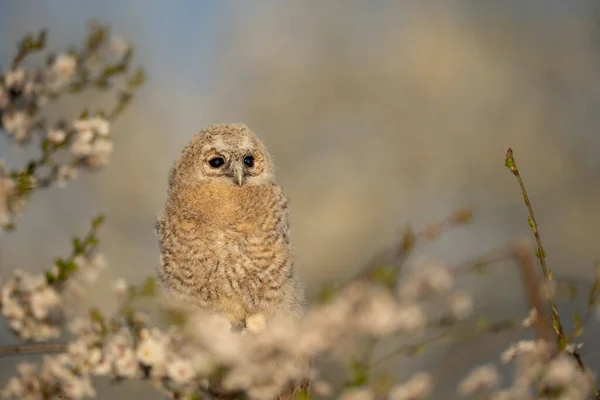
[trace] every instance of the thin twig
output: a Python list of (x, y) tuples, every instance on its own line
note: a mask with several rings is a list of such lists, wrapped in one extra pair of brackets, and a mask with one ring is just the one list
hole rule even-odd
[(380, 365), (398, 355), (412, 355), (419, 352), (427, 345), (433, 344), (443, 340), (444, 339), (449, 337), (447, 329), (444, 332), (438, 335), (433, 336), (426, 339), (417, 343), (407, 344), (393, 350), (389, 353), (374, 361), (369, 364), (369, 369), (373, 369), (379, 367)]
[(342, 287), (357, 280), (368, 277), (376, 268), (383, 266), (389, 266), (399, 270), (412, 251), (416, 247), (430, 242), (439, 237), (444, 233), (458, 226), (468, 223), (471, 219), (471, 211), (468, 209), (461, 208), (454, 211), (442, 221), (431, 224), (424, 229), (415, 233), (408, 226), (403, 235), (401, 242), (376, 254), (355, 274), (350, 278), (341, 284)]
[(0, 347), (0, 357), (18, 355), (25, 355), (43, 353), (57, 353), (65, 351), (67, 346), (66, 344), (56, 343), (42, 343), (38, 344), (31, 344), (8, 346), (4, 346)]
[(536, 254), (542, 268), (545, 283), (552, 314), (552, 325), (557, 337), (559, 350), (563, 350), (567, 346), (566, 338), (554, 298), (551, 294), (552, 272), (547, 266), (546, 259), (546, 254), (543, 248), (538, 227), (534, 214), (533, 209), (522, 178), (515, 162), (512, 149), (510, 147), (507, 151), (505, 164), (517, 179), (522, 193), (522, 196), (529, 213), (528, 222), (537, 244), (537, 250)]
[(514, 255), (519, 263), (523, 288), (530, 307), (536, 310), (537, 314), (536, 320), (533, 324), (533, 329), (538, 339), (541, 339), (549, 342), (552, 337), (552, 326), (550, 321), (546, 312), (545, 301), (540, 289), (540, 281), (536, 272), (530, 246), (525, 243), (516, 243), (513, 247)]
[[(552, 272), (548, 267), (546, 261), (546, 254), (543, 248), (541, 238), (536, 220), (534, 215), (533, 208), (528, 195), (522, 178), (515, 162), (512, 149), (508, 148), (505, 159), (505, 164), (517, 179), (522, 193), (522, 196), (529, 213), (528, 222), (537, 244), (537, 250), (536, 254), (542, 268), (548, 299), (552, 313), (552, 327), (556, 335), (557, 341), (557, 345), (560, 352), (568, 346), (568, 339), (565, 334), (560, 318), (554, 297), (551, 291), (551, 284), (553, 279)], [(575, 347), (568, 352), (576, 361), (580, 369), (586, 373), (593, 387), (595, 398), (600, 400), (600, 391), (596, 386), (586, 369), (581, 356)]]

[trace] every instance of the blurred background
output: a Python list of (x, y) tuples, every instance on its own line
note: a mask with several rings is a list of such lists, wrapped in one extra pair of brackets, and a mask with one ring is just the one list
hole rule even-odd
[[(100, 173), (83, 176), (63, 189), (54, 188), (36, 195), (18, 222), (18, 231), (0, 237), (0, 275), (6, 275), (15, 268), (37, 271), (49, 268), (54, 258), (69, 252), (71, 235), (85, 233), (91, 217), (102, 211), (108, 216), (100, 241), (111, 266), (86, 300), (109, 305), (113, 300), (107, 283), (121, 276), (134, 283), (153, 273), (158, 261), (157, 241), (153, 231), (154, 217), (165, 199), (169, 167), (192, 135), (212, 122), (243, 122), (261, 136), (275, 158), (278, 180), (291, 198), (293, 239), (299, 272), (312, 297), (322, 282), (349, 276), (378, 251), (395, 243), (407, 222), (417, 228), (441, 219), (460, 206), (472, 207), (474, 222), (417, 251), (453, 263), (478, 255), (530, 234), (517, 182), (504, 165), (505, 149), (512, 147), (533, 203), (549, 262), (556, 273), (592, 284), (593, 261), (600, 256), (600, 134), (597, 129), (600, 100), (600, 6), (588, 0), (502, 1), (302, 1), (148, 1), (0, 0), (0, 65), (8, 66), (20, 37), (45, 27), (49, 29), (49, 51), (59, 51), (80, 43), (90, 17), (111, 25), (113, 31), (135, 46), (137, 63), (147, 69), (148, 82), (114, 128), (115, 151), (112, 163)], [(528, 313), (516, 269), (508, 262), (481, 276), (463, 281), (476, 297), (476, 314), (523, 317)], [(454, 361), (467, 349), (461, 343), (393, 368), (402, 377), (412, 370)], [(32, 152), (15, 148), (0, 136), (0, 155), (11, 166), (21, 166)], [(585, 360), (594, 369), (600, 369), (600, 353), (595, 342), (586, 341)], [(82, 111), (82, 101), (65, 101), (56, 109), (74, 118)], [(14, 372), (14, 358), (0, 360), (0, 385)], [(157, 396), (143, 384), (127, 384), (127, 393)], [(123, 392), (104, 387), (98, 398), (113, 398)], [(499, 346), (477, 356), (497, 361)], [(88, 96), (85, 107), (104, 101), (100, 97)], [(453, 382), (447, 373), (440, 380), (440, 387)], [(452, 398), (456, 390), (450, 387), (441, 398)], [(566, 314), (581, 304), (563, 304)], [(3, 342), (11, 343), (10, 333), (2, 329)], [(464, 373), (467, 365), (459, 365), (451, 373)]]

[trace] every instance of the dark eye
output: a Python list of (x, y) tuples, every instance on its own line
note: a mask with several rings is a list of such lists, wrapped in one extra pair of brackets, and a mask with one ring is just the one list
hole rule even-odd
[(249, 155), (250, 156), (246, 156), (243, 161), (245, 165), (249, 167), (253, 167), (254, 163), (254, 157)]
[(215, 157), (209, 160), (209, 165), (213, 168), (218, 168), (224, 165), (225, 163), (225, 161), (223, 157)]

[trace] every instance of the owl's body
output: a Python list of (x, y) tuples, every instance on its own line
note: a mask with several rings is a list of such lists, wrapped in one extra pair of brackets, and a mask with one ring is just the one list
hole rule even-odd
[(156, 226), (160, 244), (161, 262), (158, 272), (159, 279), (168, 292), (178, 298), (226, 315), (234, 325), (244, 326), (248, 317), (261, 313), (267, 319), (287, 315), (298, 315), (302, 314), (303, 292), (296, 278), (289, 241), (288, 202), (283, 190), (275, 183), (270, 158), (262, 143), (245, 125), (240, 124), (214, 125), (195, 135), (183, 151), (171, 172), (167, 202), (157, 218)]

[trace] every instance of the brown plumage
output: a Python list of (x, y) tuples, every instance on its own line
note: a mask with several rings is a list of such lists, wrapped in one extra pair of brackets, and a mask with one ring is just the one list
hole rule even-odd
[(168, 198), (157, 219), (156, 226), (160, 244), (161, 262), (157, 276), (168, 293), (178, 298), (226, 315), (234, 325), (245, 327), (247, 318), (262, 313), (267, 320), (280, 315), (302, 315), (303, 291), (296, 278), (289, 241), (288, 200), (281, 187), (275, 183), (271, 157), (257, 136), (242, 124), (221, 124), (211, 126), (193, 136), (174, 165), (169, 180)]

